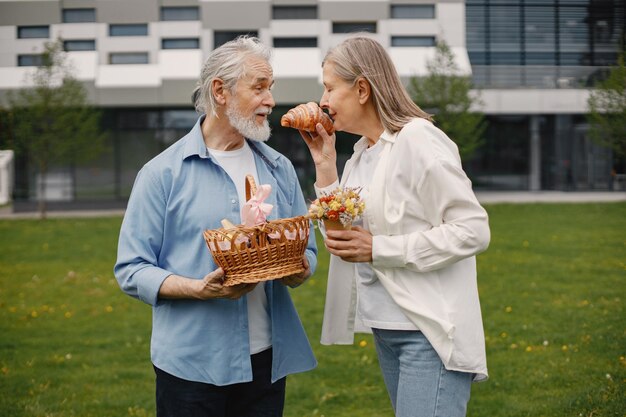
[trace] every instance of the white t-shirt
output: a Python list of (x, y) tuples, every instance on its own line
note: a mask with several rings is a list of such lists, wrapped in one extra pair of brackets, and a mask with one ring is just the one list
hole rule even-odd
[[(268, 304), (267, 297), (265, 293), (265, 283), (261, 282), (251, 291), (247, 295), (250, 353), (254, 354), (265, 350), (272, 345), (271, 336), (271, 324), (268, 309)], [(252, 151), (247, 142), (244, 141), (244, 147), (231, 151), (224, 151), (209, 149), (208, 150), (211, 155), (227, 173), (235, 184), (239, 196), (240, 210), (246, 200), (245, 195), (245, 177), (250, 174), (254, 177), (256, 184), (259, 184), (255, 161)]]
[[(411, 322), (393, 300), (377, 278), (370, 263), (354, 263), (357, 275), (357, 317), (366, 327), (391, 330), (417, 330), (416, 326)], [(382, 141), (379, 140), (375, 145), (370, 147), (364, 151), (356, 162), (345, 183), (345, 187), (362, 187), (360, 194), (367, 210), (369, 194), (369, 187), (372, 178), (372, 174), (376, 168), (382, 148)], [(353, 224), (369, 230), (369, 226), (366, 221), (361, 220)]]

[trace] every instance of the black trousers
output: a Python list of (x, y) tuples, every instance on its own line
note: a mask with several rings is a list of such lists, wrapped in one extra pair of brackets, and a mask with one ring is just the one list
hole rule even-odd
[(156, 395), (157, 417), (281, 417), (283, 413), (285, 395), (286, 377), (271, 384), (272, 349), (267, 350), (251, 356), (253, 378), (252, 382), (221, 386), (184, 380), (167, 373), (155, 367), (156, 379)]

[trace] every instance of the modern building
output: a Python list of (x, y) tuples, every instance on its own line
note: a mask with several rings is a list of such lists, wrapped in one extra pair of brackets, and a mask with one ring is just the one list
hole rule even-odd
[[(624, 35), (624, 1), (614, 0), (299, 0), (0, 0), (0, 103), (6, 102), (6, 92), (28, 85), (27, 76), (40, 63), (44, 43), (61, 38), (76, 75), (87, 88), (91, 101), (104, 112), (104, 126), (110, 131), (109, 151), (87, 166), (57, 166), (48, 179), (48, 200), (80, 202), (125, 203), (137, 171), (146, 161), (183, 135), (197, 119), (190, 98), (203, 61), (212, 49), (241, 34), (253, 34), (274, 48), (275, 99), (278, 104), (271, 118), (275, 133), (269, 143), (291, 157), (307, 190), (311, 190), (313, 169), (308, 153), (296, 131), (279, 127), (279, 117), (293, 105), (321, 98), (321, 62), (326, 50), (353, 32), (366, 31), (387, 47), (403, 79), (426, 74), (426, 62), (434, 56), (436, 42), (442, 40), (450, 45), (460, 69), (475, 79), (489, 123), (485, 146), (465, 165), (477, 188), (502, 189), (606, 189), (613, 158), (609, 150), (595, 146), (586, 138), (586, 102), (592, 81), (616, 61)], [(23, 156), (17, 159), (14, 194), (19, 202), (36, 199), (39, 178)], [(343, 159), (351, 152), (354, 137), (341, 135), (338, 141)]]

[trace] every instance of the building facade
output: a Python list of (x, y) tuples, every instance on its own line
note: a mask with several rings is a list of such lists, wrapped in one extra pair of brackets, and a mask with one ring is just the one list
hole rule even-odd
[[(273, 48), (276, 108), (272, 116), (273, 136), (269, 143), (292, 158), (306, 190), (311, 190), (314, 173), (308, 153), (297, 132), (279, 127), (280, 116), (293, 105), (321, 98), (321, 62), (326, 50), (357, 30), (367, 32), (387, 47), (404, 81), (426, 74), (426, 62), (434, 56), (436, 41), (443, 40), (451, 47), (461, 71), (472, 76), (484, 104), (478, 109), (487, 114), (489, 123), (485, 146), (465, 165), (477, 189), (606, 189), (613, 158), (610, 151), (593, 145), (586, 137), (586, 103), (591, 83), (615, 62), (624, 36), (624, 2), (607, 0), (331, 0), (0, 0), (0, 102), (6, 102), (6, 92), (28, 85), (27, 76), (39, 64), (45, 42), (61, 39), (77, 77), (86, 86), (91, 101), (103, 111), (103, 125), (110, 133), (107, 153), (85, 166), (59, 166), (46, 178), (49, 201), (126, 201), (136, 174), (144, 163), (183, 135), (197, 119), (190, 98), (204, 58), (217, 46), (241, 34), (254, 34)], [(18, 159), (14, 195), (18, 201), (36, 200), (38, 177), (24, 158)], [(340, 134), (338, 144), (342, 160), (350, 154), (354, 137)]]

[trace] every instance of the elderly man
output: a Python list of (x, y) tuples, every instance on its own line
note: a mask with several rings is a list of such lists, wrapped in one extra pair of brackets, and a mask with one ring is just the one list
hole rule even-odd
[(194, 96), (196, 108), (202, 115), (189, 133), (146, 164), (136, 178), (121, 229), (115, 274), (123, 292), (153, 306), (151, 357), (156, 375), (157, 416), (228, 416), (239, 417), (281, 416), (283, 411), (286, 375), (315, 368), (316, 361), (287, 289), (303, 282), (315, 269), (317, 251), (312, 231), (303, 261), (305, 271), (298, 275), (258, 284), (223, 285), (223, 271), (215, 265), (203, 239), (202, 230), (220, 227), (220, 221), (225, 218), (240, 224), (240, 209), (245, 199), (245, 175), (252, 174), (258, 184), (269, 184), (273, 190), (266, 202), (274, 206), (270, 218), (283, 218), (306, 214), (307, 209), (294, 168), (288, 159), (263, 143), (270, 135), (268, 116), (275, 105), (272, 95), (273, 75), (268, 48), (252, 37), (240, 37), (214, 50), (204, 64)]

